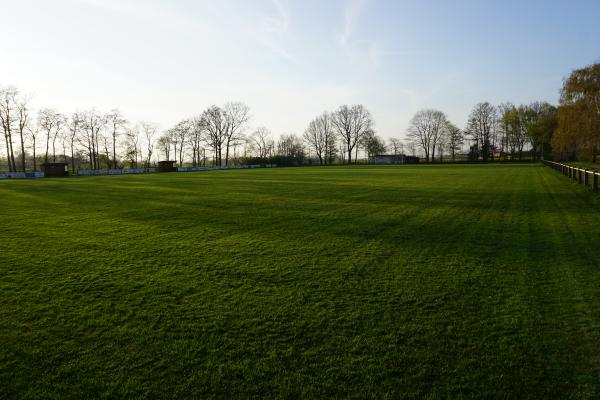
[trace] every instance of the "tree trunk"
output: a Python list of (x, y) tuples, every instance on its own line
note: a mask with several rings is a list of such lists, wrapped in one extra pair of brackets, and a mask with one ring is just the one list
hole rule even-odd
[(90, 165), (91, 169), (96, 169), (96, 165), (95, 160), (96, 162), (95, 151), (95, 146), (94, 133), (94, 129), (92, 126), (91, 130), (91, 134), (89, 146), (90, 146)]
[(228, 166), (229, 164), (229, 155), (230, 143), (230, 139), (228, 138), (226, 142), (226, 150), (225, 161), (225, 165)]
[(46, 137), (46, 153), (44, 156), (44, 162), (47, 163), (48, 161), (48, 153), (50, 153), (50, 132), (47, 132)]
[(116, 131), (113, 131), (113, 168), (115, 169), (117, 168), (116, 149)]
[(9, 129), (9, 137), (10, 153), (10, 157), (11, 157), (9, 161), (11, 163), (13, 172), (17, 172), (16, 162), (15, 161), (13, 144), (12, 139), (12, 133)]
[(71, 172), (73, 173), (75, 172), (74, 151), (73, 141), (71, 141)]
[(33, 171), (36, 172), (37, 170), (36, 150), (36, 141), (34, 136), (33, 138), (33, 145), (32, 149), (33, 153)]
[(56, 163), (56, 156), (55, 147), (56, 135), (55, 135), (52, 142), (53, 154), (53, 163)]
[(5, 138), (7, 155), (7, 159), (9, 170), (9, 172), (13, 172), (12, 169), (12, 165), (10, 161), (11, 159), (9, 141), (9, 137), (7, 133), (5, 131)]
[(22, 128), (20, 131), (20, 135), (21, 151), (22, 152), (21, 157), (22, 171), (25, 172), (26, 170), (26, 156), (25, 151), (24, 136)]

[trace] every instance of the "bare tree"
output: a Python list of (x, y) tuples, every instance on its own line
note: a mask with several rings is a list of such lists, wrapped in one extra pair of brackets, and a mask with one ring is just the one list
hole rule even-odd
[(171, 144), (171, 136), (170, 131), (166, 131), (158, 140), (157, 143), (159, 147), (159, 148), (163, 153), (165, 156), (166, 160), (169, 160), (170, 156)]
[(17, 89), (10, 87), (5, 88), (0, 88), (0, 122), (3, 129), (5, 139), (7, 155), (7, 159), (10, 172), (15, 172), (17, 169), (14, 154), (12, 132), (15, 119), (15, 99), (18, 94)]
[(293, 134), (288, 135), (281, 135), (281, 136), (277, 144), (277, 155), (287, 158), (286, 163), (298, 165), (301, 164), (304, 159), (305, 155), (305, 151), (303, 143), (301, 138)]
[(346, 105), (342, 105), (333, 115), (332, 122), (343, 143), (348, 156), (348, 163), (352, 163), (352, 151), (355, 150), (362, 136), (372, 128), (373, 124), (372, 118), (368, 110), (363, 105), (354, 105), (350, 107)]
[(25, 142), (26, 132), (29, 122), (29, 112), (28, 105), (29, 99), (25, 96), (21, 96), (15, 99), (15, 103), (17, 114), (17, 125), (19, 133), (21, 150), (21, 165), (22, 171), (26, 171), (26, 157)]
[[(198, 166), (200, 162), (200, 156), (201, 148), (203, 140), (203, 135), (205, 131), (204, 120), (200, 117), (196, 117), (190, 120), (191, 126), (189, 142), (192, 148), (192, 166)], [(204, 154), (202, 156), (202, 163), (205, 164)], [(202, 147), (202, 153), (204, 153), (204, 150)]]
[(311, 121), (303, 136), (305, 141), (317, 156), (321, 165), (326, 164), (331, 161), (329, 156), (332, 146), (332, 142), (335, 142), (335, 132), (333, 127), (331, 115), (329, 113), (325, 112)]
[(83, 127), (85, 122), (84, 117), (81, 113), (75, 111), (70, 117), (68, 121), (68, 129), (69, 133), (68, 140), (70, 149), (71, 165), (71, 170), (74, 174), (75, 170), (75, 146), (77, 141), (80, 140), (79, 135)]
[(113, 164), (112, 160), (111, 159), (111, 151), (110, 147), (111, 137), (105, 133), (104, 134), (100, 133), (100, 139), (104, 152), (102, 157), (99, 157), (99, 162), (101, 162), (103, 157), (107, 171), (109, 169), (110, 169)]
[(225, 154), (225, 165), (229, 165), (229, 161), (230, 147), (239, 142), (244, 131), (250, 119), (249, 108), (246, 104), (239, 102), (229, 102), (224, 105), (223, 110), (226, 128), (225, 133), (225, 145), (226, 149)]
[(476, 105), (470, 114), (467, 129), (467, 134), (473, 139), (477, 146), (478, 152), (483, 161), (488, 161), (492, 150), (494, 137), (495, 137), (498, 120), (496, 107), (487, 102), (483, 102)]
[(36, 153), (37, 147), (37, 140), (39, 133), (39, 126), (36, 124), (29, 124), (27, 127), (27, 135), (30, 139), (32, 152), (33, 166), (33, 172), (37, 171), (37, 157)]
[(62, 129), (62, 115), (53, 109), (43, 108), (38, 111), (38, 124), (45, 134), (45, 145), (44, 162), (49, 163), (50, 144), (52, 140), (54, 157), (55, 159), (55, 141), (59, 131)]
[(126, 127), (128, 122), (121, 112), (118, 108), (117, 108), (110, 111), (106, 116), (108, 123), (110, 127), (112, 142), (112, 160), (113, 168), (117, 168), (117, 158), (116, 154), (117, 144), (117, 140), (118, 138)]
[(409, 156), (416, 156), (418, 144), (413, 140), (410, 140), (406, 142), (406, 148)]
[(393, 153), (395, 155), (402, 154), (404, 151), (404, 145), (401, 139), (395, 138), (390, 138), (388, 147)]
[(443, 126), (441, 127), (439, 136), (437, 142), (436, 149), (437, 155), (438, 153), (439, 162), (442, 163), (444, 158), (445, 152), (448, 148), (448, 138), (447, 121), (445, 121)]
[(427, 109), (417, 112), (410, 122), (407, 135), (410, 140), (418, 144), (422, 149), (425, 155), (426, 161), (434, 160), (436, 147), (445, 127), (446, 117), (444, 113), (440, 111), (431, 109)]
[(228, 129), (225, 114), (221, 108), (213, 105), (203, 112), (202, 115), (203, 124), (206, 133), (204, 137), (208, 147), (213, 150), (214, 158), (214, 165), (222, 165), (222, 148), (227, 139), (227, 135)]
[(84, 122), (82, 127), (86, 135), (82, 137), (82, 141), (87, 149), (88, 156), (89, 158), (90, 168), (95, 169), (99, 169), (99, 155), (100, 131), (106, 124), (106, 118), (104, 115), (100, 114), (94, 110), (90, 110), (82, 114), (82, 118)]
[(145, 121), (140, 123), (140, 127), (145, 140), (146, 148), (146, 154), (145, 167), (149, 168), (154, 149), (154, 138), (158, 129), (156, 124)]
[(138, 161), (140, 153), (140, 132), (138, 126), (133, 126), (135, 127), (128, 128), (125, 133), (126, 137), (126, 156), (130, 164), (131, 168), (138, 168)]
[(55, 117), (55, 129), (52, 141), (53, 162), (55, 163), (56, 161), (56, 142), (57, 138), (61, 135), (63, 129), (66, 122), (66, 120), (65, 116), (60, 113), (56, 113), (54, 117)]
[(183, 167), (183, 160), (184, 150), (186, 143), (188, 143), (190, 137), (193, 131), (193, 124), (191, 120), (187, 119), (179, 122), (171, 131), (172, 138), (171, 139), (174, 146), (174, 150), (175, 160), (179, 159), (179, 165)]
[(257, 156), (262, 159), (272, 156), (274, 148), (274, 141), (271, 137), (271, 132), (268, 128), (264, 127), (260, 127), (254, 131), (250, 137), (251, 142), (253, 147), (257, 149)]

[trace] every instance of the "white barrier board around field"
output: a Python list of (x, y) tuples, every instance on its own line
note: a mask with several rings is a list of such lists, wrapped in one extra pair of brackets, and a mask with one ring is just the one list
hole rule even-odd
[(7, 173), (4, 173), (0, 174), (0, 179), (29, 179), (42, 178), (45, 176), (43, 172), (11, 172)]
[[(159, 170), (156, 168), (137, 168), (135, 169), (121, 169), (99, 170), (79, 170), (77, 175), (82, 176), (109, 175), (132, 174), (154, 173)], [(178, 167), (176, 172), (190, 172), (199, 171), (220, 170), (243, 169), (266, 168), (271, 168), (276, 167), (276, 164), (261, 164), (259, 165), (226, 166), (200, 167), (202, 166), (194, 167)]]

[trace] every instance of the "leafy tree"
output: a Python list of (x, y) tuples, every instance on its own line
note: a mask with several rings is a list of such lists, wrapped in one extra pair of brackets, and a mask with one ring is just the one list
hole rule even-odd
[(361, 142), (363, 147), (369, 158), (378, 154), (382, 154), (386, 152), (386, 148), (385, 143), (381, 138), (375, 135), (374, 131), (372, 130), (366, 133)]
[(586, 158), (596, 162), (600, 147), (600, 62), (587, 67), (573, 71), (565, 81), (561, 92), (560, 105), (557, 112), (557, 122), (556, 131), (552, 138), (551, 142), (557, 156), (561, 159), (572, 157)]
[(447, 147), (450, 152), (451, 157), (453, 162), (455, 160), (456, 152), (460, 150), (464, 143), (464, 136), (462, 130), (449, 121), (446, 121), (446, 125)]

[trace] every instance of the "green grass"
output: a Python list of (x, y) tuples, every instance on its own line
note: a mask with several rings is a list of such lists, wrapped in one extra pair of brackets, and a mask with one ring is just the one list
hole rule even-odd
[(431, 166), (279, 169), (12, 181), (0, 181), (0, 398), (19, 398), (543, 398), (600, 398), (600, 198), (547, 167), (536, 165)]

